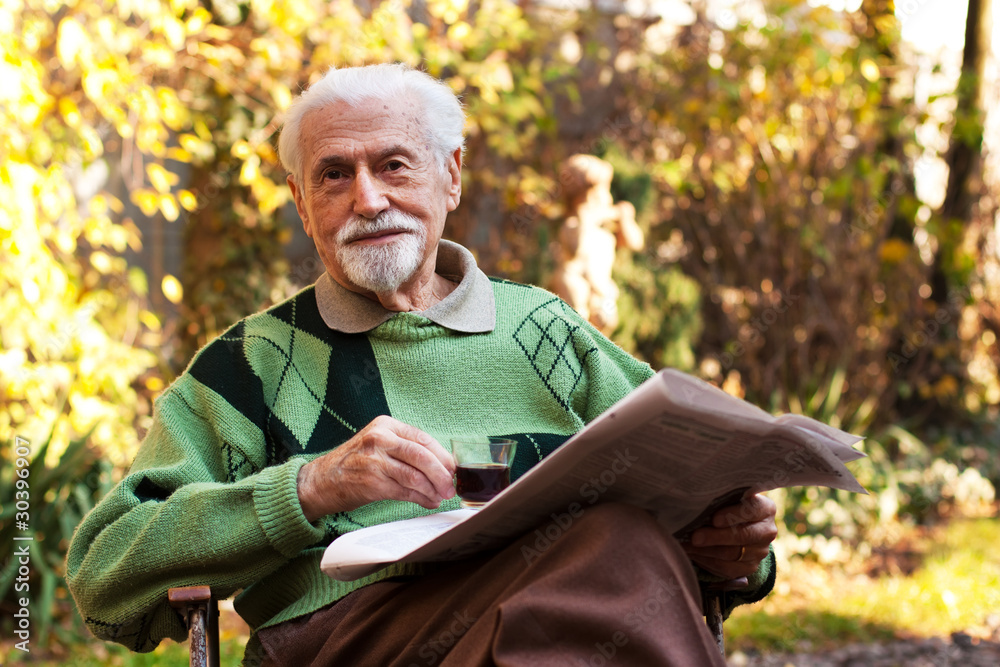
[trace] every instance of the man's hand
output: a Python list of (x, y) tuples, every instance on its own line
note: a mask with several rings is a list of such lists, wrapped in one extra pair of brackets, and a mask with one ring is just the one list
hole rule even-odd
[(298, 495), (306, 518), (311, 521), (336, 512), (351, 510), (373, 501), (389, 499), (414, 502), (428, 509), (437, 508), (443, 500), (454, 496), (453, 476), (455, 468), (451, 455), (432, 437), (419, 429), (387, 416), (379, 416), (346, 442), (302, 467), (298, 476)]
[(746, 586), (746, 578), (756, 572), (763, 559), (767, 557), (770, 544), (778, 534), (775, 522), (776, 504), (767, 497), (758, 494), (744, 499), (738, 504), (720, 509), (713, 515), (711, 525), (696, 530), (692, 533), (690, 542), (684, 543), (684, 548), (692, 561), (711, 573), (733, 580), (742, 580), (742, 584)]

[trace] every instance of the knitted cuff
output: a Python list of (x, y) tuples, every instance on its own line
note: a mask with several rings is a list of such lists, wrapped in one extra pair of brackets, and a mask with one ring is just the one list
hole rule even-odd
[[(772, 544), (768, 556), (762, 561), (757, 571), (748, 577), (748, 584), (745, 588), (722, 592), (722, 602), (724, 617), (728, 617), (735, 607), (756, 602), (767, 596), (773, 588), (776, 580), (776, 560)], [(721, 583), (725, 578), (709, 573), (695, 564), (695, 569), (699, 582), (703, 584)]]
[(300, 457), (289, 460), (283, 464), (266, 468), (259, 473), (253, 492), (254, 506), (261, 526), (269, 541), (277, 551), (289, 558), (297, 556), (304, 548), (321, 540), (325, 534), (325, 530), (309, 523), (303, 513), (297, 492), (297, 479), (299, 471), (308, 460)]
[(773, 546), (768, 556), (763, 560), (760, 567), (756, 573), (750, 577), (746, 588), (724, 593), (723, 602), (724, 617), (727, 618), (737, 606), (758, 602), (768, 595), (774, 587), (776, 579), (776, 561)]

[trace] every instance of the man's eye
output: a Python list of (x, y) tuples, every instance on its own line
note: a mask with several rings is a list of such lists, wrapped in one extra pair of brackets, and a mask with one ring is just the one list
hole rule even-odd
[(343, 172), (336, 170), (330, 170), (324, 173), (324, 178), (329, 179), (335, 180), (339, 179), (343, 177)]
[(387, 171), (396, 171), (400, 169), (404, 166), (402, 162), (397, 160), (393, 160), (388, 162), (385, 167)]

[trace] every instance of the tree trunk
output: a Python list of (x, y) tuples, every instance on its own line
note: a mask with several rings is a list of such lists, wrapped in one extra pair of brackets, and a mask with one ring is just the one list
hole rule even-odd
[(984, 115), (984, 77), (991, 30), (991, 0), (969, 0), (961, 75), (956, 90), (955, 123), (948, 152), (945, 157), (949, 172), (946, 195), (940, 210), (942, 227), (939, 233), (940, 249), (935, 259), (933, 284), (935, 300), (942, 304), (946, 300), (948, 287), (947, 274), (954, 250), (962, 241), (965, 228), (971, 221), (974, 213), (973, 207), (982, 193), (982, 148)]

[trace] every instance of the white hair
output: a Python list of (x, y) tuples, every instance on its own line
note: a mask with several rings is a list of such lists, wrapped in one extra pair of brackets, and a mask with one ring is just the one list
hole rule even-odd
[(400, 63), (337, 69), (333, 68), (294, 100), (286, 112), (278, 143), (279, 158), (286, 171), (291, 173), (296, 183), (302, 184), (303, 161), (300, 124), (307, 112), (343, 102), (353, 107), (372, 99), (396, 99), (409, 96), (422, 104), (432, 148), (444, 166), (448, 157), (460, 148), (464, 150), (464, 129), (465, 115), (456, 94), (443, 82), (425, 73)]

